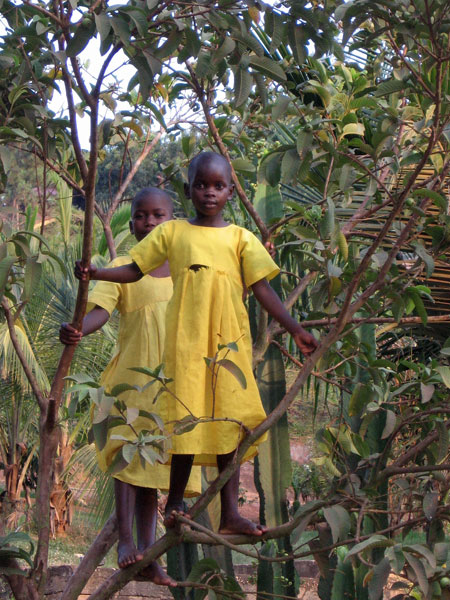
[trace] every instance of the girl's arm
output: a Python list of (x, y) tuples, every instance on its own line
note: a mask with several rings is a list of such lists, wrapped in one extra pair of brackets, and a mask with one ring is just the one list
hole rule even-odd
[(317, 348), (318, 344), (317, 340), (310, 333), (306, 332), (296, 320), (292, 318), (284, 306), (279, 297), (271, 287), (266, 279), (261, 279), (251, 286), (253, 292), (257, 300), (268, 313), (283, 327), (293, 336), (295, 342), (304, 355), (309, 355)]
[(118, 283), (131, 283), (140, 280), (143, 276), (143, 274), (136, 263), (132, 262), (128, 264), (111, 268), (98, 268), (91, 264), (89, 267), (81, 267), (81, 261), (76, 261), (75, 268), (75, 275), (78, 280), (87, 280), (92, 279), (97, 280), (108, 281)]
[(62, 323), (60, 328), (59, 337), (61, 342), (66, 345), (77, 345), (83, 336), (88, 335), (100, 329), (109, 319), (110, 315), (105, 309), (99, 306), (97, 306), (84, 317), (81, 331), (76, 329), (70, 324), (66, 323)]

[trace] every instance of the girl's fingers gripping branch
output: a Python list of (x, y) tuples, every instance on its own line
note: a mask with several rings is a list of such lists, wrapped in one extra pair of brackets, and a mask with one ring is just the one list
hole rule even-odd
[(86, 281), (92, 278), (97, 270), (95, 266), (91, 264), (87, 267), (82, 267), (81, 261), (76, 261), (75, 266), (74, 272), (76, 278), (82, 281)]
[(294, 340), (296, 344), (303, 354), (307, 356), (314, 352), (318, 345), (318, 341), (314, 337), (314, 336), (306, 331), (302, 328), (293, 335)]
[(70, 324), (66, 323), (62, 323), (60, 329), (59, 334), (59, 338), (61, 342), (65, 345), (77, 345), (83, 336), (82, 332), (76, 329)]

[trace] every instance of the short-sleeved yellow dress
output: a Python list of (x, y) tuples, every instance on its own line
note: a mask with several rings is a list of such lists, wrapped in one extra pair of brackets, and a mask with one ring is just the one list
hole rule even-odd
[[(244, 283), (247, 287), (264, 278), (270, 279), (279, 273), (279, 269), (259, 240), (250, 231), (234, 225), (220, 228), (197, 226), (181, 220), (162, 223), (131, 250), (130, 255), (144, 274), (148, 273), (168, 259), (175, 291), (167, 309), (166, 324), (166, 341), (164, 357), (165, 375), (174, 380), (169, 387), (178, 400), (167, 394), (162, 394), (162, 414), (167, 424), (180, 420), (190, 414), (186, 407), (197, 417), (213, 417), (216, 421), (199, 423), (193, 430), (172, 437), (172, 454), (195, 454), (194, 464), (215, 465), (217, 455), (232, 452), (243, 437), (242, 424), (251, 430), (266, 418), (252, 370), (252, 345), (247, 312), (243, 301)], [(224, 367), (220, 368), (215, 383), (204, 358), (214, 358), (219, 344), (223, 345), (237, 341), (238, 351), (221, 350), (218, 359), (226, 358), (234, 362), (246, 377), (245, 390), (236, 377)], [(247, 453), (244, 460), (251, 458), (257, 452), (256, 443)]]
[[(89, 294), (88, 311), (97, 306), (103, 307), (110, 315), (116, 308), (120, 314), (118, 338), (115, 353), (102, 375), (101, 382), (107, 392), (116, 385), (125, 382), (142, 386), (150, 380), (144, 375), (128, 369), (132, 367), (144, 367), (154, 368), (162, 362), (165, 335), (165, 323), (166, 309), (173, 290), (171, 277), (159, 278), (145, 275), (140, 281), (129, 284), (121, 284), (99, 281)], [(137, 452), (129, 465), (114, 475), (118, 480), (140, 487), (156, 488), (162, 490), (169, 490), (170, 465), (157, 464), (153, 465), (147, 463), (143, 468)], [(135, 437), (128, 426), (119, 426), (109, 430), (108, 440), (104, 448), (96, 452), (101, 470), (106, 471), (124, 441), (110, 439), (111, 434), (119, 434), (131, 439)], [(119, 395), (128, 407), (134, 407), (151, 412), (160, 413), (161, 401), (153, 402), (157, 389), (156, 385), (141, 393), (130, 391)], [(184, 495), (191, 496), (201, 494), (201, 476), (200, 469), (193, 469)], [(137, 432), (151, 429), (155, 426), (152, 421), (144, 417), (139, 417), (132, 423)], [(130, 256), (123, 256), (112, 261), (108, 267), (116, 267), (130, 263)]]

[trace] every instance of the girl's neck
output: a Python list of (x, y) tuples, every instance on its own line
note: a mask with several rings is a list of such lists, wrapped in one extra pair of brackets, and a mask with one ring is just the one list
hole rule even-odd
[(193, 225), (206, 227), (210, 227), (221, 228), (226, 227), (230, 224), (223, 219), (222, 214), (212, 216), (202, 215), (197, 213), (196, 217), (189, 219), (189, 223)]

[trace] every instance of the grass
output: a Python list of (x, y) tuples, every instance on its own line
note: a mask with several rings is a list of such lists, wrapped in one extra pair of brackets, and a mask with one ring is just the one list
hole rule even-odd
[[(67, 533), (60, 534), (56, 537), (49, 540), (49, 562), (50, 566), (67, 565), (78, 566), (81, 559), (93, 542), (101, 529), (94, 526), (85, 508), (76, 505), (74, 512), (74, 519)], [(117, 555), (115, 545), (104, 558), (101, 566), (117, 568)], [(37, 535), (35, 531), (26, 531), (36, 547), (37, 542)]]
[[(337, 415), (338, 405), (334, 389), (328, 388), (325, 384), (321, 384), (316, 389), (312, 388), (308, 390), (307, 386), (300, 392), (295, 400), (288, 409), (288, 419), (290, 435), (294, 437), (306, 437), (313, 438), (316, 431), (332, 421)], [(297, 375), (297, 370), (291, 369), (286, 369), (286, 377), (287, 389), (292, 384)]]

